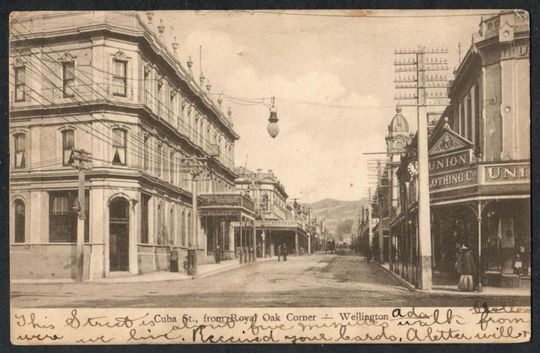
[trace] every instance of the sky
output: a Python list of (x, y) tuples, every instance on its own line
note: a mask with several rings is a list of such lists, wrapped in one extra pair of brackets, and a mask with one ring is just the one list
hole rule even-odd
[[(357, 200), (366, 196), (368, 184), (367, 160), (377, 156), (362, 153), (384, 151), (387, 127), (395, 113), (394, 88), (394, 50), (423, 46), (448, 49), (449, 70), (458, 66), (458, 47), (460, 43), (462, 58), (470, 45), (472, 34), (477, 32), (482, 13), (492, 13), (493, 10), (453, 11), (377, 11), (368, 13), (360, 11), (295, 11), (286, 12), (214, 11), (157, 11), (152, 22), (155, 27), (161, 19), (166, 27), (164, 35), (166, 43), (172, 43), (174, 36), (179, 44), (179, 58), (185, 64), (191, 55), (197, 77), (200, 70), (199, 47), (202, 46), (202, 70), (212, 86), (211, 91), (216, 99), (219, 92), (243, 99), (257, 99), (275, 96), (280, 132), (274, 140), (269, 136), (266, 129), (269, 110), (265, 105), (244, 105), (224, 100), (223, 111), (231, 107), (234, 126), (240, 137), (235, 146), (235, 165), (251, 169), (273, 170), (284, 185), (290, 198), (296, 198), (301, 202), (312, 202), (326, 198)], [(403, 112), (412, 129), (416, 130), (416, 112), (404, 107)]]

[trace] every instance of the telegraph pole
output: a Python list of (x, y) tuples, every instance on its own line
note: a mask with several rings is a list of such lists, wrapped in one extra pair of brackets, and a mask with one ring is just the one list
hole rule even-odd
[(368, 242), (370, 250), (371, 252), (372, 248), (372, 207), (371, 192), (371, 188), (368, 188)]
[(182, 165), (183, 163), (182, 169), (186, 170), (191, 175), (192, 179), (192, 233), (193, 241), (191, 245), (197, 247), (199, 246), (197, 216), (198, 211), (197, 178), (207, 167), (207, 162), (206, 158), (190, 157), (192, 158), (182, 158)]
[(192, 216), (191, 223), (193, 241), (188, 243), (190, 249), (187, 251), (191, 251), (193, 259), (192, 268), (188, 270), (188, 274), (195, 275), (197, 271), (196, 258), (196, 250), (199, 246), (198, 227), (198, 214), (197, 191), (197, 176), (201, 174), (207, 167), (207, 159), (203, 157), (202, 158), (192, 157), (190, 158), (182, 158), (182, 169), (188, 171), (192, 178)]
[(71, 155), (73, 162), (72, 166), (78, 169), (78, 197), (77, 204), (78, 210), (76, 255), (77, 263), (77, 281), (83, 281), (84, 277), (84, 240), (85, 222), (87, 222), (85, 208), (86, 204), (85, 195), (85, 179), (86, 171), (91, 169), (91, 157), (90, 153), (83, 150), (77, 150), (73, 149)]
[(446, 56), (448, 49), (427, 49), (420, 45), (418, 49), (410, 50), (397, 50), (393, 53), (398, 57), (394, 62), (396, 75), (395, 88), (404, 90), (402, 94), (396, 95), (396, 100), (400, 101), (402, 106), (416, 106), (418, 130), (417, 135), (418, 174), (417, 178), (418, 188), (418, 241), (420, 262), (418, 266), (420, 272), (419, 277), (419, 285), (420, 289), (430, 290), (432, 286), (432, 258), (429, 187), (427, 113), (426, 106), (444, 106), (448, 105), (447, 91), (448, 83), (446, 76), (448, 69)]

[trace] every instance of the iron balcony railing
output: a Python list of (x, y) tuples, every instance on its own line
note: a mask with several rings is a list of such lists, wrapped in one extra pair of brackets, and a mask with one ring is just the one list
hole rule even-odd
[(252, 199), (247, 196), (239, 194), (224, 194), (219, 193), (215, 194), (205, 194), (200, 196), (205, 200), (205, 206), (230, 206), (243, 207), (251, 211), (254, 211), (254, 203)]

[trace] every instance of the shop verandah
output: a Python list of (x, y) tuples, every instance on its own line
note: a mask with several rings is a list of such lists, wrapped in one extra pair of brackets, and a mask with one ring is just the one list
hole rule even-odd
[(301, 226), (298, 222), (293, 221), (271, 220), (256, 220), (256, 243), (257, 257), (270, 257), (278, 255), (278, 248), (280, 245), (282, 250), (285, 246), (289, 255), (300, 255), (307, 254), (309, 245), (308, 233)]
[(218, 261), (223, 260), (239, 259), (242, 262), (254, 261), (256, 248), (255, 241), (256, 228), (254, 214), (254, 205), (252, 199), (244, 195), (237, 193), (224, 193), (220, 194), (214, 193), (215, 194), (202, 195), (205, 203), (200, 209), (201, 222), (206, 234), (207, 239), (206, 248), (207, 257)]

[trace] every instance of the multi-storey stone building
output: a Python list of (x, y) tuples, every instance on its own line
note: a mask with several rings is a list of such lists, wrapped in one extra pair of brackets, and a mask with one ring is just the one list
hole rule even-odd
[(192, 178), (184, 162), (193, 157), (204, 160), (206, 166), (195, 182), (200, 194), (225, 193), (234, 190), (234, 143), (239, 137), (234, 130), (229, 114), (222, 114), (221, 107), (210, 99), (203, 81), (194, 79), (189, 61), (186, 69), (178, 58), (176, 42), (170, 51), (163, 38), (164, 25), (152, 26), (151, 17), (132, 12), (60, 12), (12, 15), (10, 26), (10, 213), (11, 273), (14, 278), (71, 278), (76, 271), (77, 207), (78, 170), (72, 167), (73, 151), (83, 149), (90, 153), (92, 168), (86, 172), (86, 211), (84, 257), (85, 278), (99, 278), (118, 272), (134, 274), (168, 269), (170, 247), (176, 247), (183, 256), (188, 248), (196, 249), (204, 262), (207, 252), (206, 231), (197, 221), (198, 232), (192, 228)]
[(297, 254), (308, 251), (311, 241), (308, 226), (307, 212), (302, 211), (297, 203), (294, 208), (286, 204), (288, 196), (283, 185), (272, 170), (265, 172), (260, 169), (255, 172), (242, 168), (237, 168), (238, 177), (235, 182), (237, 188), (254, 200), (256, 236), (255, 248), (260, 256), (272, 256), (277, 253), (278, 245), (286, 245), (289, 252)]

